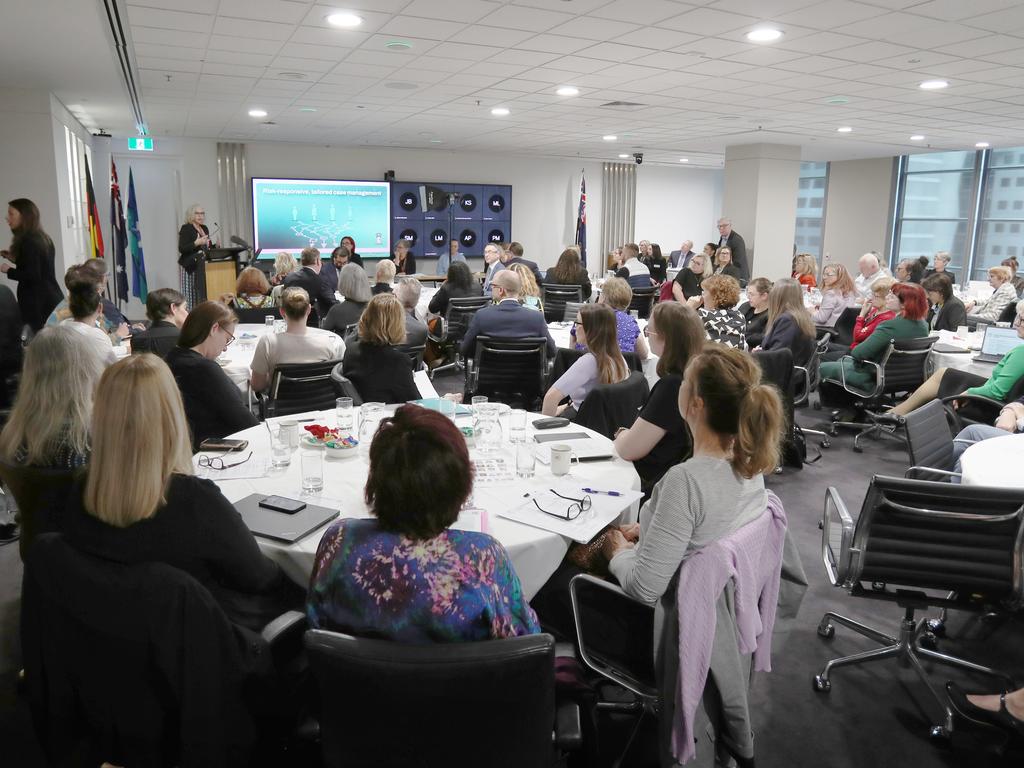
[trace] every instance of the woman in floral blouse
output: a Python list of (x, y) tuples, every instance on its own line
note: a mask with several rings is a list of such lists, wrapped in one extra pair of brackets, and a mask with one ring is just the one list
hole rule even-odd
[(312, 627), (411, 643), (475, 641), (538, 633), (540, 628), (533, 610), (523, 597), (520, 581), (503, 546), (488, 534), (450, 529), (472, 490), (472, 469), (465, 440), (451, 421), (439, 413), (408, 404), (383, 421), (373, 441), (365, 497), (374, 518), (341, 520), (328, 528), (319, 545), (307, 598), (307, 614)]

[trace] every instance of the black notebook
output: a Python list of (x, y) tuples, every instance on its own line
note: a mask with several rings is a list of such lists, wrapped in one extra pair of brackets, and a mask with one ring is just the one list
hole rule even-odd
[(293, 514), (288, 514), (260, 507), (258, 503), (268, 496), (266, 494), (253, 494), (238, 501), (234, 505), (249, 529), (255, 535), (291, 544), (323, 527), (339, 515), (339, 510), (309, 504), (303, 509)]

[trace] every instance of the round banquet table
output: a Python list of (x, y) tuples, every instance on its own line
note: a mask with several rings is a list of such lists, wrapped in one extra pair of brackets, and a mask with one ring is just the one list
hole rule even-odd
[[(548, 466), (537, 461), (534, 478), (492, 482), (475, 482), (472, 503), (481, 510), (481, 529), (495, 537), (507, 550), (521, 582), (526, 599), (531, 599), (556, 569), (567, 551), (570, 538), (498, 516), (498, 512), (511, 509), (521, 504), (525, 494), (533, 490), (547, 490), (555, 480)], [(291, 465), (278, 469), (270, 468), (270, 447), (268, 429), (262, 424), (229, 436), (247, 440), (253, 455), (249, 461), (268, 466), (267, 475), (262, 478), (217, 481), (217, 485), (230, 502), (236, 502), (254, 493), (300, 498), (308, 503), (340, 509), (339, 518), (370, 518), (363, 496), (369, 466), (361, 456), (324, 461), (324, 488), (321, 494), (301, 495), (300, 451), (293, 451)], [(262, 551), (281, 565), (289, 577), (304, 587), (308, 584), (318, 546), (325, 528), (321, 528), (292, 544), (256, 537)], [(631, 462), (617, 458), (572, 465), (570, 479), (608, 489), (640, 490), (640, 480)], [(334, 413), (311, 412), (283, 418), (299, 420), (312, 418), (316, 423), (334, 426)], [(514, 468), (514, 448), (506, 439), (500, 451), (488, 454), (488, 458), (501, 456)], [(576, 424), (562, 429), (547, 430), (548, 434), (586, 431), (599, 440), (607, 439)], [(633, 503), (622, 515), (622, 522), (636, 521), (639, 504)], [(481, 454), (471, 446), (470, 459), (481, 459)], [(459, 416), (456, 421), (460, 426), (469, 423), (469, 417)], [(540, 414), (527, 414), (530, 421), (544, 417)], [(530, 426), (528, 439), (532, 440), (534, 431)]]
[(960, 457), (963, 484), (1002, 487), (1006, 488), (1024, 488), (1024, 474), (1020, 474), (1020, 468), (1024, 463), (1024, 434), (1009, 434), (978, 442), (968, 447)]

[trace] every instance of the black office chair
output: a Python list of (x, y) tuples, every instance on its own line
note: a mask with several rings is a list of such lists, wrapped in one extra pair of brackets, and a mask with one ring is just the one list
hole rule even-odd
[(597, 385), (587, 395), (581, 405), (579, 411), (573, 420), (576, 424), (592, 429), (610, 439), (614, 439), (614, 433), (619, 427), (631, 427), (648, 397), (650, 391), (646, 376), (641, 372), (634, 371), (624, 380), (618, 383)]
[(937, 400), (933, 400), (902, 417), (905, 432), (910, 464), (904, 475), (909, 478), (936, 481), (948, 481), (961, 475), (953, 471), (955, 467), (953, 437), (950, 431), (947, 413), (941, 402)]
[(399, 350), (408, 356), (413, 372), (418, 371), (423, 369), (423, 359), (425, 351), (425, 344), (417, 345), (403, 345), (397, 347)]
[(78, 474), (78, 470), (52, 469), (13, 464), (0, 460), (0, 479), (14, 498), (18, 511), (16, 519), (20, 528), (19, 554), (23, 562), (36, 536), (48, 532), (59, 532), (65, 530), (67, 523), (66, 507), (74, 480)]
[[(994, 424), (1001, 410), (1007, 403), (1011, 403), (1024, 396), (1024, 375), (1013, 384), (1003, 401), (979, 395), (955, 395), (944, 398), (940, 401), (945, 407), (947, 415), (957, 432), (967, 426), (974, 424)], [(953, 401), (958, 401), (958, 408), (953, 408)]]
[[(836, 623), (882, 644), (881, 648), (830, 660), (814, 679), (815, 690), (826, 693), (831, 687), (830, 675), (832, 668), (895, 657), (909, 663), (944, 710), (941, 723), (931, 728), (932, 737), (947, 738), (953, 731), (953, 714), (944, 694), (933, 687), (920, 663), (921, 657), (1005, 679), (1010, 691), (1018, 686), (999, 671), (922, 646), (922, 636), (927, 630), (926, 620), (915, 620), (915, 611), (935, 606), (986, 613), (993, 604), (1017, 608), (1024, 598), (1024, 584), (1020, 571), (1024, 530), (1024, 490), (1006, 489), (874, 476), (865, 498), (856, 525), (835, 487), (827, 488), (822, 523), (822, 557), (830, 582), (854, 596), (897, 603), (905, 612), (896, 637), (830, 611), (825, 613), (818, 626), (818, 635), (832, 639)], [(927, 594), (924, 590), (943, 592), (941, 596)]]
[(639, 318), (644, 319), (649, 318), (653, 304), (657, 295), (658, 287), (654, 286), (639, 288), (632, 288), (632, 297), (628, 310), (630, 312), (636, 311)]
[(307, 631), (305, 642), (312, 672), (321, 693), (320, 731), (324, 766), (344, 768), (482, 766), (515, 768), (553, 766), (561, 751), (580, 748), (579, 708), (569, 703), (556, 714), (554, 691), (555, 642), (552, 636), (544, 634), (478, 642), (409, 645), (318, 630)]
[(240, 324), (253, 324), (264, 325), (266, 316), (272, 316), (275, 320), (282, 319), (280, 312), (280, 308), (276, 306), (270, 305), (266, 307), (256, 308), (243, 308), (231, 307), (238, 319)]
[(543, 283), (541, 287), (545, 318), (546, 322), (557, 322), (563, 320), (567, 302), (582, 303), (582, 285), (568, 285), (548, 283)]
[(857, 318), (860, 313), (860, 307), (847, 307), (840, 315), (835, 324), (831, 329), (834, 333), (833, 342), (849, 348), (853, 341), (853, 333)]
[[(806, 406), (809, 402), (811, 393), (817, 391), (820, 381), (820, 366), (821, 356), (828, 351), (831, 335), (819, 329), (811, 358), (805, 366), (794, 365), (794, 389), (793, 400), (795, 408)], [(822, 448), (829, 448), (831, 444), (825, 431), (801, 426), (801, 431), (806, 435), (814, 435), (821, 438), (819, 443)]]
[(845, 367), (839, 365), (840, 379), (821, 379), (840, 387), (859, 398), (858, 409), (865, 417), (865, 422), (844, 422), (838, 420), (838, 413), (834, 413), (829, 432), (833, 436), (837, 435), (839, 426), (860, 430), (854, 439), (854, 452), (862, 452), (861, 438), (885, 436), (904, 441), (891, 423), (878, 420), (871, 410), (887, 402), (895, 402), (894, 395), (912, 392), (925, 380), (925, 367), (929, 353), (937, 337), (924, 337), (892, 341), (879, 362), (862, 361), (862, 365), (870, 366), (875, 372), (874, 386), (868, 390), (861, 390), (847, 383), (845, 379)]
[(570, 301), (565, 303), (565, 308), (564, 313), (561, 319), (564, 322), (574, 322), (581, 308), (586, 305), (586, 302), (580, 302)]
[(279, 365), (273, 371), (268, 391), (257, 395), (262, 418), (289, 415), (314, 410), (326, 410), (334, 407), (336, 397), (341, 396), (332, 379), (332, 370), (341, 363), (338, 359), (319, 362)]
[(492, 400), (531, 410), (536, 407), (543, 398), (547, 361), (547, 339), (540, 337), (507, 338), (501, 337), (477, 336), (473, 362), (468, 364), (465, 387), (467, 399), (475, 395), (483, 395)]
[(360, 406), (364, 402), (354, 383), (343, 374), (343, 363), (337, 363), (331, 372), (331, 379), (338, 393), (338, 397), (348, 397), (352, 399), (354, 406)]
[(440, 345), (450, 357), (451, 361), (430, 370), (429, 376), (432, 380), (436, 374), (448, 370), (465, 370), (465, 363), (459, 350), (461, 343), (476, 312), (492, 303), (491, 296), (451, 298), (444, 316), (441, 321), (439, 333), (430, 333), (428, 338)]

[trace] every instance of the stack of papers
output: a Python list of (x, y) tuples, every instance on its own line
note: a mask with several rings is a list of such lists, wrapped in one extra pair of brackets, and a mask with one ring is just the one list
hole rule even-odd
[(616, 521), (644, 494), (634, 490), (616, 490), (619, 495), (613, 496), (602, 494), (590, 493), (591, 508), (572, 520), (566, 520), (555, 515), (542, 512), (538, 507), (553, 513), (563, 513), (574, 503), (566, 499), (581, 499), (586, 495), (580, 482), (563, 482), (552, 485), (549, 490), (533, 493), (521, 504), (509, 510), (497, 513), (502, 517), (568, 537), (580, 543), (589, 542), (607, 525)]

